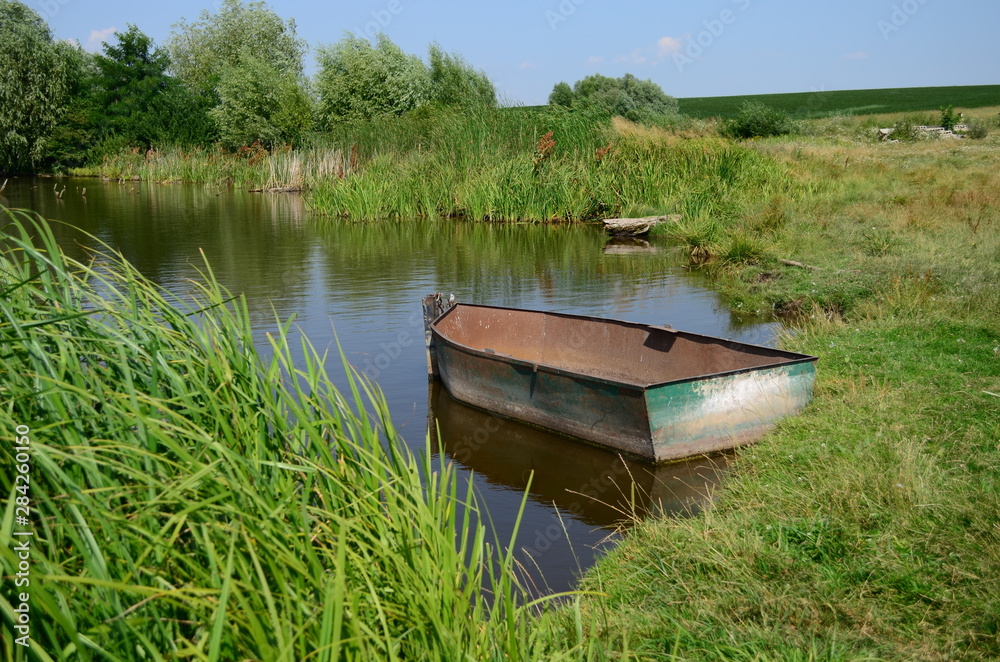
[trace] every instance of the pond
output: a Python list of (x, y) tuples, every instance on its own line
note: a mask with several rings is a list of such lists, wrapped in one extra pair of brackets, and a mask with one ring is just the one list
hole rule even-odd
[[(108, 182), (87, 178), (11, 178), (0, 202), (12, 207), (32, 209), (55, 221), (58, 241), (73, 257), (84, 258), (89, 240), (73, 228), (79, 228), (117, 249), (150, 279), (175, 292), (186, 293), (208, 260), (218, 280), (233, 292), (245, 294), (260, 349), (267, 351), (266, 333), (291, 316), (318, 349), (341, 345), (350, 362), (382, 387), (396, 427), (415, 451), (422, 451), (429, 428), (435, 453), (445, 453), (471, 478), (489, 514), (490, 536), (506, 545), (529, 478), (532, 486), (516, 544), (518, 562), (538, 592), (567, 590), (609, 541), (622, 521), (660, 507), (671, 512), (693, 512), (704, 505), (725, 469), (725, 457), (656, 468), (470, 408), (452, 400), (440, 386), (428, 382), (420, 298), (435, 291), (454, 294), (459, 301), (618, 318), (762, 344), (774, 344), (777, 324), (746, 323), (730, 313), (685, 265), (684, 256), (667, 242), (609, 244), (601, 228), (591, 225), (494, 224), (420, 220), (360, 224), (314, 216), (300, 196), (255, 194), (224, 187), (136, 182)], [(343, 374), (339, 362), (330, 362), (331, 376)]]

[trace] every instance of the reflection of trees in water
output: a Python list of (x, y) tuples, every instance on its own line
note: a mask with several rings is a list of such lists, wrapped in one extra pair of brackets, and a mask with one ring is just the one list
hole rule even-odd
[(393, 281), (428, 281), (430, 286), (460, 284), (466, 294), (474, 293), (476, 298), (500, 305), (519, 305), (526, 293), (574, 290), (591, 290), (595, 278), (611, 279), (623, 289), (623, 295), (638, 291), (650, 279), (661, 280), (664, 272), (677, 266), (678, 255), (669, 251), (646, 255), (636, 261), (603, 255), (604, 234), (593, 226), (502, 224), (473, 223), (449, 220), (430, 221), (358, 223), (319, 218), (316, 223), (322, 249), (329, 259), (324, 262), (329, 279), (350, 296), (371, 296), (373, 287)]
[[(692, 278), (679, 276), (682, 256), (666, 244), (653, 243), (664, 250), (628, 255), (603, 252), (607, 237), (596, 225), (502, 224), (448, 220), (422, 220), (355, 223), (310, 214), (300, 195), (254, 194), (226, 187), (136, 182), (105, 182), (92, 178), (25, 178), (12, 180), (5, 192), (11, 205), (33, 209), (50, 218), (63, 220), (72, 225), (53, 225), (63, 249), (76, 259), (87, 260), (86, 247), (94, 245), (70, 226), (80, 227), (123, 253), (145, 276), (177, 292), (187, 292), (186, 279), (197, 278), (206, 256), (219, 281), (235, 293), (246, 295), (254, 321), (270, 325), (275, 311), (282, 319), (310, 307), (329, 305), (331, 299), (364, 303), (357, 310), (409, 309), (416, 305), (415, 291), (449, 289), (465, 300), (506, 306), (557, 306), (611, 316), (629, 315), (630, 306), (637, 301), (668, 302), (692, 295)], [(67, 188), (60, 200), (52, 190)]]
[[(305, 220), (308, 213), (299, 195), (264, 195), (204, 185), (133, 182), (106, 182), (92, 178), (24, 178), (8, 189), (12, 205), (32, 209), (47, 217), (63, 221), (52, 226), (63, 251), (79, 260), (88, 260), (97, 244), (76, 229), (81, 229), (119, 251), (149, 279), (179, 293), (188, 291), (185, 281), (196, 277), (205, 267), (202, 250), (220, 282), (235, 293), (245, 293), (252, 306), (272, 315), (267, 300), (273, 298), (280, 315), (286, 316), (296, 311), (291, 302), (304, 296), (308, 281), (304, 273), (312, 247), (312, 228)], [(67, 190), (59, 200), (51, 186), (56, 181)]]

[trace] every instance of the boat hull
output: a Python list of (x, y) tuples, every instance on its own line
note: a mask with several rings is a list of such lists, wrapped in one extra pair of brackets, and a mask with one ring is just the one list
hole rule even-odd
[[(658, 327), (594, 318), (458, 304), (431, 324), (440, 380), (456, 400), (646, 460), (660, 462), (730, 449), (756, 440), (783, 417), (797, 413), (811, 400), (816, 358)], [(565, 367), (567, 348), (581, 334), (594, 342), (578, 344), (574, 357), (592, 351), (595, 363), (609, 363), (609, 368), (578, 369), (587, 359), (572, 358), (574, 369)], [(628, 373), (628, 360), (635, 363), (634, 371), (649, 380), (661, 372), (670, 378), (656, 384), (607, 376)], [(687, 373), (698, 373), (691, 366), (700, 362), (714, 367), (737, 366), (730, 370), (680, 376), (670, 366), (683, 364)], [(517, 343), (533, 345), (530, 351), (521, 351)]]

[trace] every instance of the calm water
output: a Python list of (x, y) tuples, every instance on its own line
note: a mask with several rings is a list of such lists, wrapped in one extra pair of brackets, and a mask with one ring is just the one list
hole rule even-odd
[[(320, 349), (339, 340), (352, 363), (379, 383), (387, 398), (395, 424), (414, 449), (422, 450), (429, 421), (440, 426), (442, 443), (436, 446), (472, 476), (501, 542), (507, 540), (529, 476), (534, 472), (528, 506), (517, 542), (518, 557), (540, 589), (566, 590), (580, 570), (588, 566), (633, 502), (640, 515), (656, 504), (674, 512), (697, 510), (718, 480), (726, 461), (702, 461), (656, 469), (643, 464), (622, 462), (617, 456), (463, 406), (427, 380), (420, 298), (431, 291), (452, 292), (461, 301), (619, 318), (764, 344), (772, 343), (777, 326), (740, 323), (683, 266), (681, 255), (667, 245), (608, 245), (600, 228), (579, 226), (494, 225), (449, 222), (397, 222), (354, 224), (313, 217), (299, 196), (259, 194), (195, 185), (102, 182), (95, 179), (12, 178), (0, 203), (33, 210), (67, 223), (55, 230), (67, 253), (82, 258), (88, 241), (72, 227), (79, 227), (119, 250), (149, 278), (174, 291), (187, 292), (206, 256), (221, 284), (247, 298), (260, 348), (266, 348), (265, 333), (275, 328), (275, 314), (284, 320), (294, 315), (298, 327)], [(337, 364), (330, 366), (331, 375), (342, 372)]]

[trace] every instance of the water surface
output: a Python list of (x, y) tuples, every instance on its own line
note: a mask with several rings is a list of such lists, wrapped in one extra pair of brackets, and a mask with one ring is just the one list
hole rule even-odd
[[(439, 290), (468, 302), (618, 318), (762, 344), (772, 344), (777, 325), (746, 324), (733, 316), (684, 264), (682, 255), (666, 243), (609, 244), (600, 228), (592, 226), (463, 223), (451, 221), (414, 221), (359, 224), (313, 216), (298, 195), (253, 194), (225, 187), (131, 182), (119, 183), (87, 178), (16, 178), (7, 184), (5, 205), (32, 209), (65, 223), (54, 228), (66, 252), (83, 259), (94, 242), (73, 228), (79, 228), (117, 249), (146, 276), (174, 292), (186, 293), (208, 261), (221, 284), (246, 297), (259, 347), (267, 352), (266, 332), (276, 330), (276, 320), (292, 317), (317, 348), (342, 346), (349, 360), (383, 388), (394, 422), (412, 448), (422, 450), (429, 425), (442, 438), (433, 448), (454, 460), (474, 480), (500, 541), (507, 542), (528, 478), (532, 477), (529, 499), (517, 542), (518, 558), (541, 590), (566, 590), (623, 518), (661, 507), (672, 512), (696, 512), (718, 481), (726, 460), (696, 462), (662, 468), (624, 461), (611, 453), (495, 417), (453, 401), (442, 388), (428, 385), (420, 297)], [(342, 373), (334, 363), (330, 375)]]

